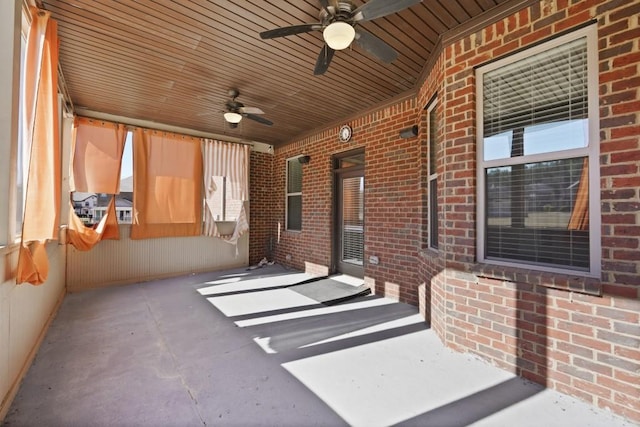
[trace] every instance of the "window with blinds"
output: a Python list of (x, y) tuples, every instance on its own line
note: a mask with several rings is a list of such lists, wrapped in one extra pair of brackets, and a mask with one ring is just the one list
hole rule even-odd
[(302, 225), (302, 165), (297, 158), (287, 159), (287, 172), (286, 195), (286, 230), (301, 231)]
[(537, 53), (500, 61), (478, 69), (479, 95), (482, 104), (478, 111), (479, 135), (478, 218), (482, 223), (478, 238), (479, 261), (496, 261), (574, 271), (592, 272), (593, 267), (593, 239), (589, 227), (589, 200), (597, 190), (590, 190), (590, 182), (598, 184), (597, 171), (589, 171), (589, 160), (596, 152), (590, 146), (594, 117), (589, 117), (590, 98), (588, 40), (587, 31), (582, 32), (568, 39), (558, 39), (536, 49)]

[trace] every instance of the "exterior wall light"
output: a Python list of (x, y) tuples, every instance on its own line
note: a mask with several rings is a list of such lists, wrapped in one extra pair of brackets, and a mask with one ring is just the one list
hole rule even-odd
[(417, 125), (413, 125), (413, 126), (403, 129), (400, 131), (399, 136), (404, 139), (412, 138), (418, 135), (418, 127)]

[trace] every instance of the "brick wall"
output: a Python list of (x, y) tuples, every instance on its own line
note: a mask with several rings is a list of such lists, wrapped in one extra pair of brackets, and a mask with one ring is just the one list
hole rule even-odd
[[(461, 351), (473, 352), (508, 370), (601, 407), (607, 407), (636, 421), (640, 420), (640, 266), (640, 193), (640, 95), (640, 48), (639, 3), (614, 1), (558, 1), (540, 2), (443, 48), (444, 70), (442, 95), (444, 112), (444, 136), (442, 198), (444, 223), (441, 249), (446, 259), (445, 269), (434, 275), (427, 274), (424, 280), (440, 291), (444, 280), (444, 292), (431, 296), (432, 311), (437, 303), (445, 307), (443, 316), (431, 316), (433, 327), (448, 345)], [(486, 265), (475, 264), (475, 173), (475, 110), (476, 104), (474, 67), (531, 45), (591, 20), (597, 20), (599, 42), (602, 234), (602, 280), (589, 279)], [(592, 291), (602, 290), (602, 297), (571, 290)], [(424, 261), (424, 272), (433, 272)]]
[[(543, 0), (484, 28), (441, 45), (416, 97), (349, 122), (355, 133), (350, 144), (337, 143), (337, 127), (275, 150), (273, 203), (275, 210), (271, 232), (276, 238), (276, 260), (299, 269), (309, 265), (331, 266), (333, 184), (331, 155), (358, 147), (365, 148), (365, 277), (377, 293), (426, 307), (425, 315), (438, 335), (449, 347), (478, 355), (503, 368), (640, 422), (640, 49), (640, 3), (636, 1), (602, 0)], [(597, 21), (599, 44), (600, 159), (602, 224), (602, 278), (598, 280), (476, 263), (476, 108), (474, 67), (533, 45), (563, 31)], [(428, 191), (425, 163), (428, 159), (423, 108), (436, 93), (438, 98), (439, 138), (438, 156), (439, 250), (427, 249)], [(303, 231), (298, 233), (284, 231), (285, 158), (303, 153), (311, 156), (311, 162), (303, 167)], [(422, 127), (418, 138), (398, 139), (399, 129), (418, 123)], [(380, 257), (380, 266), (366, 264), (369, 254)], [(587, 293), (600, 290), (601, 296)]]
[[(335, 154), (359, 148), (365, 150), (365, 261), (371, 254), (379, 257), (380, 265), (365, 264), (365, 276), (375, 292), (417, 305), (418, 269), (415, 260), (421, 245), (422, 212), (418, 208), (421, 196), (420, 171), (421, 146), (418, 138), (403, 139), (399, 137), (400, 130), (418, 123), (419, 113), (414, 100), (408, 100), (364, 116), (350, 122), (353, 132), (351, 142), (341, 143), (337, 139), (338, 128), (332, 128), (312, 137), (298, 141), (276, 150), (275, 185), (278, 208), (275, 229), (280, 230), (277, 242), (277, 262), (302, 269), (311, 265), (318, 265), (330, 270), (332, 262), (333, 204), (333, 185), (332, 159)], [(311, 161), (303, 166), (303, 201), (302, 232), (284, 231), (285, 210), (285, 175), (286, 159), (301, 154), (310, 155)]]
[(422, 249), (417, 260), (420, 272), (420, 280), (426, 284), (423, 304), (426, 306), (425, 318), (440, 337), (443, 338), (445, 334), (444, 324), (437, 320), (444, 318), (445, 309), (443, 296), (445, 283), (441, 274), (444, 270), (444, 251), (429, 248), (429, 181), (428, 170), (430, 148), (428, 141), (429, 126), (428, 113), (426, 109), (430, 107), (431, 103), (436, 102), (435, 109), (437, 127), (435, 131), (436, 139), (436, 158), (435, 162), (438, 182), (438, 197), (439, 239), (438, 246), (442, 247), (448, 228), (444, 226), (444, 199), (445, 195), (444, 186), (440, 184), (444, 181), (444, 166), (442, 153), (445, 147), (445, 139), (443, 85), (444, 60), (440, 54), (431, 66), (424, 84), (418, 94), (418, 105), (422, 107), (420, 124), (421, 128), (423, 175), (421, 182), (423, 197), (423, 211), (422, 218), (423, 224)]
[(262, 258), (267, 257), (270, 262), (273, 258), (274, 235), (273, 230), (273, 217), (276, 207), (274, 200), (273, 173), (273, 154), (253, 151), (252, 150), (250, 160), (250, 199), (249, 220), (250, 224), (249, 255), (249, 261), (250, 265), (257, 264)]

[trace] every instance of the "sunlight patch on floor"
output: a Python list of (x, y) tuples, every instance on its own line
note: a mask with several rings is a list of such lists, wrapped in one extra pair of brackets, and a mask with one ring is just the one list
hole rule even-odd
[(462, 398), (468, 395), (496, 385), (513, 377), (508, 372), (499, 372), (484, 363), (454, 362), (471, 357), (443, 349), (434, 334), (426, 330), (286, 363), (282, 366), (312, 391), (342, 417), (349, 424), (355, 426), (387, 426), (409, 419)]
[(358, 287), (364, 284), (364, 279), (351, 276), (343, 274), (339, 274), (339, 275), (330, 276), (331, 279), (356, 287)]
[(286, 289), (275, 289), (273, 290), (260, 291), (215, 297), (210, 297), (206, 299), (228, 317), (238, 316), (276, 310), (280, 310), (289, 308), (314, 305), (318, 304), (317, 301), (290, 290)]

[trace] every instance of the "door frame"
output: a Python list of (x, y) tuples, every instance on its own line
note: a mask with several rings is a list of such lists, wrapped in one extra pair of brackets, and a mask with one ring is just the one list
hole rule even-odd
[(356, 277), (364, 277), (364, 243), (365, 239), (364, 228), (366, 217), (364, 211), (365, 195), (363, 192), (363, 262), (362, 266), (351, 265), (341, 262), (342, 247), (342, 236), (341, 231), (342, 217), (342, 180), (345, 178), (362, 177), (366, 188), (365, 168), (364, 164), (348, 167), (340, 167), (341, 161), (361, 154), (364, 158), (364, 148), (341, 153), (334, 155), (332, 160), (333, 164), (334, 185), (333, 186), (333, 216), (334, 220), (332, 238), (332, 272), (347, 274)]

